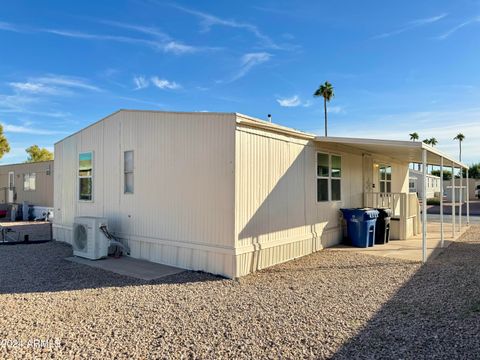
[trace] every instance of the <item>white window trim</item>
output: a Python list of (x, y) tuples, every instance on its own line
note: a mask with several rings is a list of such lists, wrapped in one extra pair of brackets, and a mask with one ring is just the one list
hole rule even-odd
[[(133, 195), (135, 191), (135, 174), (134, 176), (135, 168), (135, 151), (133, 150), (126, 150), (124, 151), (123, 152), (123, 184), (124, 192), (122, 192), (126, 195)], [(125, 153), (127, 153), (128, 152), (132, 152), (133, 162), (133, 167), (132, 171), (128, 172), (125, 171)], [(126, 174), (127, 174), (130, 173), (133, 175), (133, 191), (131, 192), (127, 192), (126, 189), (125, 184), (126, 186)]]
[[(95, 180), (94, 175), (95, 177), (95, 160), (94, 162), (95, 156), (94, 151), (84, 151), (79, 153), (78, 152), (76, 161), (77, 163), (77, 171), (76, 175), (77, 179), (77, 184), (76, 188), (77, 194), (77, 200), (78, 202), (87, 203), (92, 203), (94, 202), (95, 194), (94, 188)], [(80, 168), (80, 164), (79, 159), (81, 154), (91, 154), (92, 160), (92, 174), (91, 176), (87, 176), (81, 177), (79, 174)], [(92, 180), (92, 195), (90, 200), (86, 200), (80, 199), (80, 178), (91, 178)]]
[[(342, 189), (343, 177), (343, 157), (341, 154), (328, 152), (329, 151), (316, 151), (315, 158), (315, 177), (316, 185), (315, 183), (316, 195), (315, 193), (317, 203), (338, 203), (343, 201), (343, 193)], [(328, 155), (328, 165), (329, 169), (328, 173), (328, 177), (324, 176), (318, 176), (318, 154)], [(328, 179), (328, 200), (318, 200), (318, 179)], [(332, 169), (332, 156), (336, 156), (340, 157), (341, 161), (341, 177), (331, 177)], [(340, 180), (340, 200), (332, 200), (332, 179), (336, 180)]]

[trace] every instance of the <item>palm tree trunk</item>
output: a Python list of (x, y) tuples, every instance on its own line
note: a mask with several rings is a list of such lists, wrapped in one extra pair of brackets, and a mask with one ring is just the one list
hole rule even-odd
[(462, 159), (462, 148), (461, 141), (459, 142), (460, 152), (459, 160), (461, 163)]
[(324, 106), (325, 122), (325, 137), (329, 136), (327, 134), (328, 121), (327, 120), (327, 109), (326, 98), (324, 98)]

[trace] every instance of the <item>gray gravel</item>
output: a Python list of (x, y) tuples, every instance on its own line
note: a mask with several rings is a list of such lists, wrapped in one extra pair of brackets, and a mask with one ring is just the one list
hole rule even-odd
[[(349, 252), (327, 250), (232, 281), (201, 273), (187, 272), (152, 282), (136, 280), (63, 260), (72, 253), (70, 247), (59, 243), (7, 246), (0, 247), (0, 358), (156, 358), (340, 358), (477, 358), (480, 350), (480, 227), (474, 227), (464, 237), (427, 265)], [(41, 347), (33, 341), (44, 341)]]

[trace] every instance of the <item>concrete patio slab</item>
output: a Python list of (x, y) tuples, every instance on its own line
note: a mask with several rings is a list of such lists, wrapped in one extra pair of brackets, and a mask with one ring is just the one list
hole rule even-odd
[[(421, 234), (413, 237), (407, 240), (391, 240), (388, 244), (378, 245), (368, 248), (358, 248), (345, 245), (340, 245), (327, 249), (330, 251), (343, 251), (360, 252), (371, 255), (387, 257), (411, 261), (422, 261), (422, 237)], [(444, 248), (441, 247), (440, 230), (440, 223), (432, 222), (427, 223), (427, 260), (436, 257), (454, 241), (458, 239), (467, 230), (469, 226), (463, 225), (461, 231), (457, 224), (455, 237), (452, 236), (452, 224), (444, 223)]]
[(90, 260), (78, 257), (68, 257), (66, 260), (93, 267), (99, 268), (104, 270), (131, 277), (144, 280), (153, 280), (185, 271), (185, 269), (178, 268), (170, 266), (133, 258), (127, 256), (123, 256), (118, 258), (109, 257), (105, 259), (95, 260)]

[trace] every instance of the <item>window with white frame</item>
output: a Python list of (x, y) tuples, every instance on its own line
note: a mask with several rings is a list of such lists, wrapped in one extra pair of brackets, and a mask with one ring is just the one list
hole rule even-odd
[(317, 152), (317, 202), (334, 201), (341, 201), (341, 156), (332, 154)]
[(79, 179), (79, 200), (85, 201), (89, 201), (93, 200), (93, 153), (91, 152), (79, 153), (78, 177)]
[(36, 189), (36, 173), (25, 173), (24, 176), (23, 181), (24, 179), (24, 191), (35, 191)]
[(379, 168), (379, 172), (380, 192), (383, 193), (391, 193), (392, 185), (391, 187), (392, 174), (392, 170), (391, 166), (387, 165), (380, 165)]
[(124, 193), (127, 194), (133, 194), (134, 190), (134, 152), (132, 151), (125, 151), (124, 154)]

